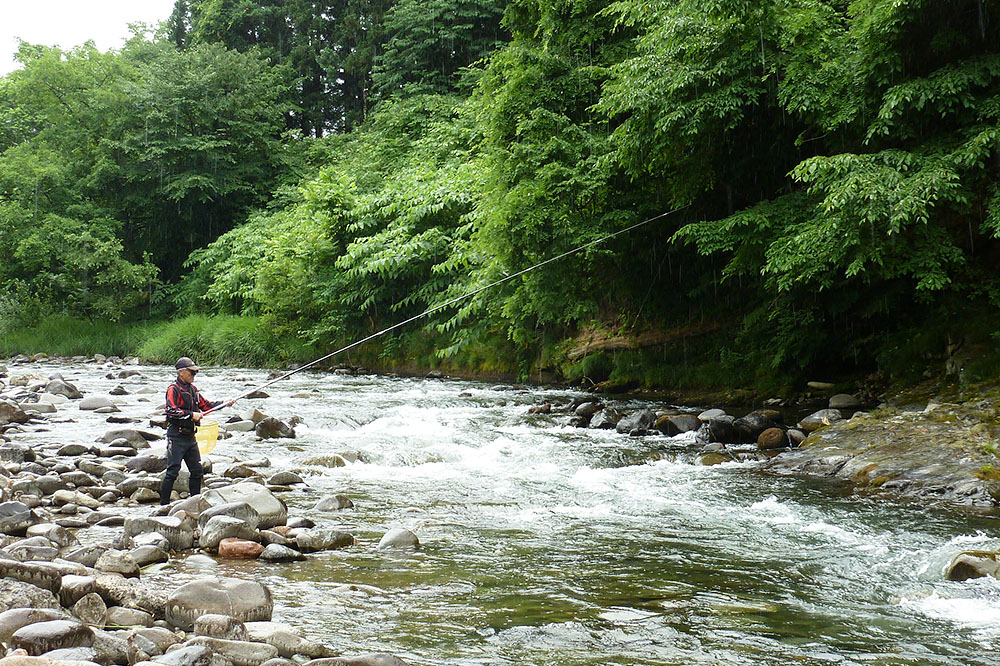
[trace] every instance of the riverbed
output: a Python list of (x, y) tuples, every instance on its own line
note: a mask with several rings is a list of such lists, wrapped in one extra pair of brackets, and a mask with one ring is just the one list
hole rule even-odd
[[(755, 462), (699, 467), (693, 435), (642, 437), (568, 427), (566, 414), (528, 415), (528, 406), (545, 402), (566, 403), (582, 394), (563, 389), (493, 385), (467, 381), (344, 375), (304, 372), (267, 389), (268, 398), (242, 401), (228, 414), (254, 407), (279, 418), (301, 417), (295, 440), (260, 440), (246, 432), (221, 441), (211, 456), (218, 471), (234, 460), (270, 462), (269, 470), (297, 470), (309, 487), (282, 494), (292, 516), (309, 516), (323, 526), (347, 529), (359, 540), (355, 547), (313, 555), (296, 564), (221, 561), (190, 553), (143, 571), (143, 577), (171, 587), (204, 575), (247, 577), (267, 583), (275, 598), (274, 620), (287, 622), (344, 653), (389, 651), (416, 665), (595, 665), (1000, 664), (1000, 580), (947, 582), (942, 574), (953, 556), (964, 549), (1000, 549), (996, 519), (943, 504), (893, 502), (853, 496), (840, 486), (763, 474)], [(158, 409), (173, 369), (138, 366), (144, 377), (107, 379), (109, 369), (90, 364), (49, 363), (9, 367), (10, 375), (58, 372), (89, 395), (104, 395), (121, 384), (130, 394), (114, 398), (124, 416), (148, 420)], [(28, 444), (91, 442), (113, 426), (70, 402), (44, 425), (12, 437)], [(196, 384), (212, 400), (235, 395), (267, 379), (264, 371), (206, 368)], [(393, 526), (416, 532), (422, 547), (412, 554), (386, 554), (375, 549), (380, 537)], [(336, 493), (350, 497), (354, 509), (317, 515), (310, 509), (321, 497)], [(633, 409), (666, 404), (622, 403)]]

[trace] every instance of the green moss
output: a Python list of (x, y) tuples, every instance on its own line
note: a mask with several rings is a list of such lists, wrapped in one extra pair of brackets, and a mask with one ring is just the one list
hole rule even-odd
[(986, 464), (979, 468), (975, 474), (976, 477), (985, 481), (1000, 481), (1000, 470), (992, 465)]

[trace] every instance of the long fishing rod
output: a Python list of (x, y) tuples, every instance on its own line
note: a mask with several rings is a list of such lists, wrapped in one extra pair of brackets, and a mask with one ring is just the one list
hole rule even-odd
[[(385, 334), (471, 297), (544, 266), (655, 221), (674, 214), (689, 207), (689, 204), (652, 217), (584, 244), (514, 273), (428, 309), (420, 313), (354, 342), (281, 375), (257, 387), (251, 389), (230, 400), (234, 402), (244, 398), (255, 392), (263, 389), (346, 351), (375, 339)], [(204, 413), (210, 413), (214, 409)]]

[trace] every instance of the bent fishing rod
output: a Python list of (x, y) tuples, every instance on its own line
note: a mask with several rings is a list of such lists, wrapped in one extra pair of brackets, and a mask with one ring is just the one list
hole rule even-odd
[[(674, 214), (688, 208), (690, 204), (657, 215), (579, 246), (485, 285), (430, 308), (420, 313), (354, 342), (281, 375), (261, 385), (251, 389), (231, 399), (233, 403), (296, 374), (319, 364), (328, 359), (373, 340), (383, 335), (436, 312), (473, 297), (481, 293), (549, 264), (634, 230), (655, 221)], [(205, 412), (207, 414), (222, 408), (221, 406)]]

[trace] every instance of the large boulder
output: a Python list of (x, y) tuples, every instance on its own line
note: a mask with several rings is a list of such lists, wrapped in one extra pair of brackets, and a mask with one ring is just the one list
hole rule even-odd
[(772, 410), (756, 410), (736, 419), (733, 423), (736, 437), (740, 441), (749, 443), (756, 442), (761, 433), (770, 428), (776, 427), (779, 414)]
[(401, 528), (395, 528), (389, 530), (382, 538), (377, 547), (380, 550), (386, 549), (405, 550), (415, 550), (419, 548), (419, 540), (416, 534), (407, 529)]
[(56, 607), (42, 608), (16, 607), (0, 613), (0, 642), (9, 643), (14, 632), (23, 627), (35, 623), (63, 619), (67, 619), (66, 612)]
[(295, 545), (300, 551), (305, 553), (344, 548), (354, 544), (354, 537), (349, 533), (331, 529), (315, 529), (304, 531), (295, 536)]
[(196, 619), (206, 614), (223, 614), (244, 622), (261, 621), (270, 621), (273, 610), (273, 602), (270, 590), (264, 584), (236, 579), (210, 578), (192, 581), (176, 589), (168, 598), (165, 609), (165, 616), (168, 623), (186, 631), (192, 631)]
[(658, 419), (655, 425), (656, 429), (668, 436), (675, 436), (683, 433), (700, 430), (703, 422), (697, 417), (693, 415), (666, 415)]
[(259, 484), (250, 482), (242, 482), (230, 486), (216, 489), (204, 493), (204, 498), (209, 506), (215, 506), (232, 503), (244, 502), (252, 507), (260, 517), (258, 529), (268, 529), (275, 526), (284, 525), (287, 520), (288, 513), (286, 504), (265, 487)]
[(798, 424), (798, 428), (806, 433), (810, 433), (820, 429), (842, 419), (842, 415), (840, 411), (836, 409), (823, 409), (817, 411), (802, 419)]
[(992, 551), (967, 551), (958, 554), (950, 563), (946, 577), (952, 581), (962, 581), (974, 578), (990, 576), (996, 578), (1000, 578), (1000, 552)]
[(834, 395), (830, 398), (828, 406), (832, 409), (847, 410), (859, 409), (862, 405), (861, 400), (856, 396), (849, 394), (842, 393)]
[(0, 612), (26, 607), (38, 609), (59, 609), (59, 603), (51, 589), (44, 589), (31, 583), (8, 578), (0, 578)]
[(82, 399), (79, 404), (79, 409), (86, 411), (95, 411), (99, 409), (105, 409), (110, 408), (116, 410), (118, 409), (113, 402), (108, 398), (103, 396), (89, 396)]
[(260, 537), (258, 532), (246, 522), (238, 518), (226, 515), (214, 515), (202, 526), (199, 538), (199, 544), (203, 549), (211, 551), (217, 550), (221, 541), (228, 538), (235, 538), (252, 541), (259, 541)]
[(149, 442), (161, 439), (163, 437), (155, 433), (128, 428), (111, 429), (95, 441), (102, 443), (110, 443), (119, 439), (125, 439), (129, 444), (138, 449), (143, 448), (149, 448)]
[(10, 423), (27, 423), (30, 417), (26, 412), (19, 407), (17, 403), (7, 400), (0, 400), (0, 425), (6, 425)]
[(195, 521), (186, 515), (180, 516), (141, 517), (127, 518), (124, 524), (124, 537), (127, 543), (131, 545), (131, 539), (136, 536), (149, 533), (158, 533), (167, 539), (172, 550), (186, 550), (193, 547), (195, 536)]
[(0, 533), (11, 535), (22, 535), (26, 533), (27, 528), (38, 521), (35, 516), (27, 505), (19, 501), (12, 501), (0, 503)]
[(77, 387), (59, 378), (54, 378), (47, 384), (45, 389), (48, 394), (60, 395), (70, 399), (79, 399), (84, 397)]
[(773, 427), (762, 432), (757, 439), (757, 445), (759, 449), (766, 450), (770, 450), (786, 448), (789, 446), (789, 440), (786, 432), (782, 429), (777, 427)]
[(650, 430), (656, 424), (656, 413), (650, 410), (642, 410), (622, 418), (617, 424), (615, 430), (620, 433), (630, 433), (634, 431), (639, 431)]
[(295, 438), (295, 432), (293, 428), (273, 417), (268, 417), (256, 424), (255, 429), (257, 436), (263, 439), (290, 438)]
[(55, 649), (77, 647), (88, 647), (93, 644), (94, 636), (93, 630), (89, 627), (76, 620), (53, 620), (31, 624), (23, 627), (14, 632), (11, 639), (12, 647), (23, 649), (30, 655), (38, 656)]
[(588, 427), (595, 429), (614, 429), (622, 417), (622, 413), (618, 409), (611, 407), (606, 407), (592, 416), (589, 423)]

